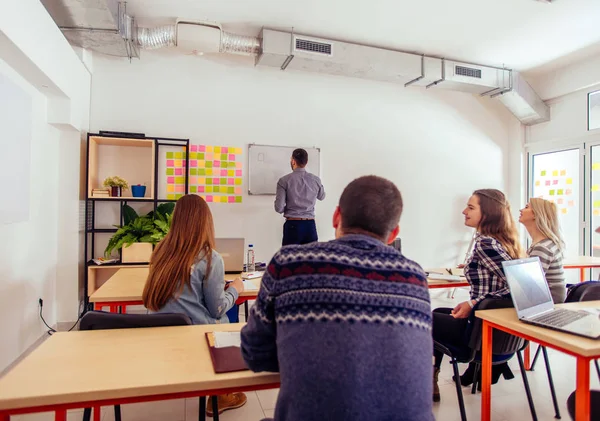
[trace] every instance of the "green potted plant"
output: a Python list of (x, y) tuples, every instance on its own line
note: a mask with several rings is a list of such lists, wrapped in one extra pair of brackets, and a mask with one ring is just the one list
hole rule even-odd
[(109, 177), (104, 180), (103, 185), (106, 187), (110, 187), (111, 191), (111, 197), (121, 197), (123, 191), (129, 188), (127, 181), (118, 176), (112, 176), (114, 177)]
[(121, 263), (145, 263), (149, 261), (154, 245), (161, 241), (165, 237), (169, 230), (175, 203), (165, 203), (158, 206), (156, 210), (140, 217), (135, 210), (127, 205), (123, 205), (123, 226), (118, 228), (117, 232), (112, 236), (105, 250), (105, 257), (109, 258), (114, 250), (121, 250)]

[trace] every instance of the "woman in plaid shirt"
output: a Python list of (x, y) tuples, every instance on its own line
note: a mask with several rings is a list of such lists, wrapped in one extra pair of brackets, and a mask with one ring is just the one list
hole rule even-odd
[[(518, 232), (510, 210), (510, 205), (501, 191), (494, 189), (483, 189), (475, 191), (470, 198), (464, 211), (465, 225), (477, 229), (472, 255), (465, 264), (465, 275), (471, 286), (470, 299), (457, 305), (454, 309), (446, 308), (435, 309), (433, 313), (433, 337), (435, 341), (459, 348), (467, 347), (465, 333), (468, 318), (474, 306), (483, 299), (493, 297), (501, 298), (510, 295), (501, 262), (521, 257), (522, 253)], [(440, 396), (437, 382), (443, 355), (440, 351), (434, 351), (434, 384), (433, 401), (440, 401)], [(460, 377), (463, 385), (471, 384), (473, 367), (469, 367), (470, 377), (468, 373)]]

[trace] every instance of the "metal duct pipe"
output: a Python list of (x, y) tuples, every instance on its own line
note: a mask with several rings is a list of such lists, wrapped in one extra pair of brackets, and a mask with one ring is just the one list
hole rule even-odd
[[(213, 26), (196, 24), (196, 27), (208, 28), (220, 32), (219, 52), (226, 53), (244, 55), (257, 55), (260, 51), (260, 40), (256, 37), (239, 35), (225, 32)], [(153, 28), (138, 28), (137, 35), (137, 42), (140, 47), (144, 49), (155, 49), (173, 46), (177, 45), (177, 25), (170, 25)], [(198, 47), (202, 46), (202, 40), (198, 38)], [(192, 40), (186, 40), (188, 43)]]

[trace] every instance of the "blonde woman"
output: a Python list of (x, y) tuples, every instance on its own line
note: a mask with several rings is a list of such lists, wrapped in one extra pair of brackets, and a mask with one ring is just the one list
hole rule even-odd
[(519, 222), (525, 226), (532, 240), (532, 244), (526, 253), (530, 257), (539, 257), (551, 292), (554, 303), (563, 303), (566, 296), (565, 276), (562, 261), (564, 245), (560, 230), (557, 207), (553, 202), (538, 198), (532, 198), (525, 208), (520, 211), (520, 215)]

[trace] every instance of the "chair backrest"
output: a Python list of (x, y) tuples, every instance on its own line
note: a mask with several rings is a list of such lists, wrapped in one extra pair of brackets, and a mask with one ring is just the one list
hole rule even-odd
[(110, 313), (99, 311), (89, 311), (81, 318), (79, 330), (95, 330), (114, 329), (137, 328), (157, 327), (191, 325), (192, 323), (191, 319), (185, 314), (171, 313), (142, 314), (126, 314)]
[[(470, 347), (476, 350), (481, 350), (482, 334), (482, 329), (483, 321), (474, 316), (475, 311), (480, 310), (486, 310), (506, 308), (514, 308), (511, 298), (505, 299), (486, 298), (477, 304), (472, 312), (472, 319), (469, 321), (472, 325), (469, 343)], [(502, 355), (513, 354), (524, 346), (526, 342), (524, 339), (514, 336), (502, 331), (494, 330), (493, 334), (492, 351), (493, 355)]]
[(578, 284), (572, 285), (568, 290), (567, 296), (564, 302), (576, 302), (587, 301), (600, 300), (600, 281), (587, 281)]

